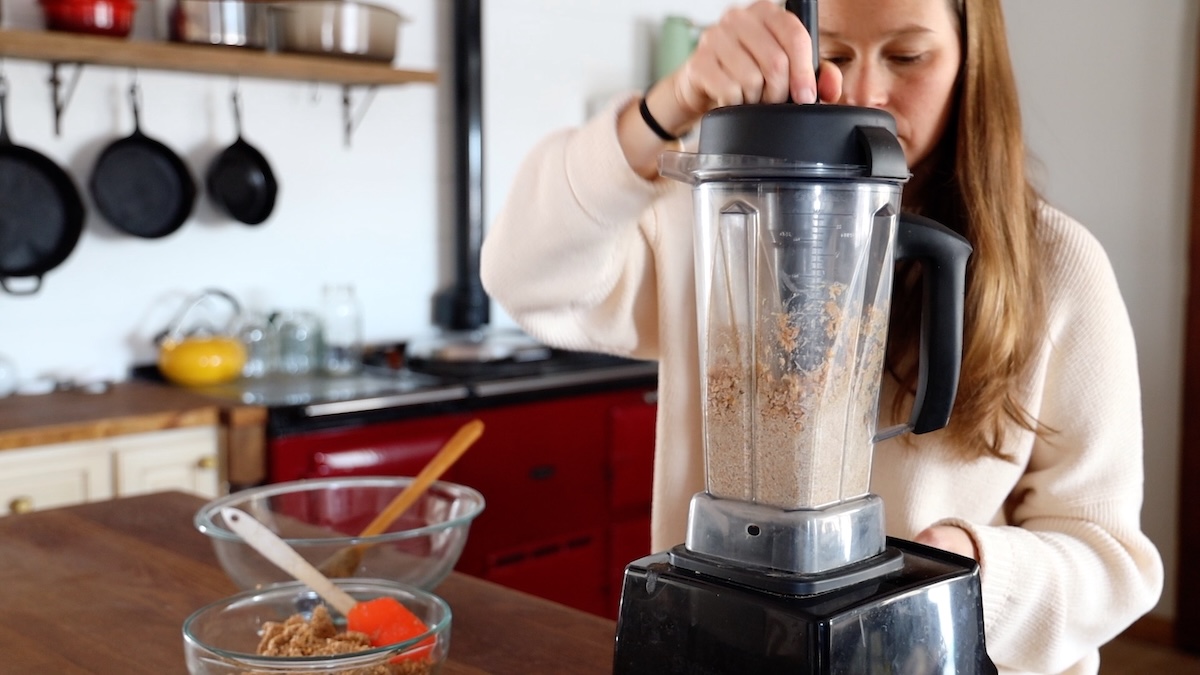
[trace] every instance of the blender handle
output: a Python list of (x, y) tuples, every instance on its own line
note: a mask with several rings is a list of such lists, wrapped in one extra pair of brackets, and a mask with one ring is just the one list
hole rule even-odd
[(965, 238), (934, 220), (914, 214), (902, 213), (899, 218), (895, 254), (895, 260), (915, 260), (922, 263), (922, 279), (923, 297), (917, 388), (909, 423), (912, 432), (921, 435), (947, 426), (956, 396), (961, 367), (966, 266), (973, 249)]

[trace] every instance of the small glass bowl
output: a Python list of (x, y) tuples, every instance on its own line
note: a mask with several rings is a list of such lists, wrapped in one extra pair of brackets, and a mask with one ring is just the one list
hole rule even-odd
[[(334, 582), (358, 601), (384, 597), (393, 597), (426, 623), (427, 631), (406, 641), (345, 655), (302, 657), (270, 657), (256, 655), (263, 624), (268, 621), (281, 622), (298, 613), (309, 619), (314, 608), (325, 603), (301, 582), (275, 584), (260, 590), (244, 591), (201, 608), (184, 621), (182, 632), (188, 672), (192, 675), (278, 675), (294, 673), (309, 675), (343, 675), (348, 672), (405, 675), (437, 675), (449, 651), (451, 610), (444, 600), (426, 591), (400, 583), (374, 579), (345, 579)], [(345, 619), (329, 606), (329, 612), (339, 630), (344, 630)]]

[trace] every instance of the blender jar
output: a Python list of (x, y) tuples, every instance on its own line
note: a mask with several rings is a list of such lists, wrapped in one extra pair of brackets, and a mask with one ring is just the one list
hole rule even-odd
[[(713, 496), (791, 509), (816, 508), (867, 495), (878, 396), (882, 375), (891, 288), (891, 270), (900, 192), (899, 183), (855, 180), (857, 168), (793, 164), (681, 153), (664, 159), (666, 174), (701, 177), (695, 188), (698, 299), (707, 490)], [(792, 172), (788, 179), (741, 180), (746, 172), (763, 173)]]
[[(694, 185), (695, 256), (707, 495), (787, 511), (824, 509), (868, 495), (872, 447), (877, 439), (911, 429), (919, 434), (946, 426), (957, 388), (965, 265), (971, 249), (963, 238), (931, 220), (901, 212), (901, 188), (909, 174), (890, 114), (877, 109), (784, 104), (739, 106), (713, 110), (704, 117), (698, 153), (668, 152), (660, 157), (661, 174)], [(882, 381), (894, 261), (902, 257), (922, 261), (924, 294), (919, 384), (910, 422), (895, 429), (877, 430), (877, 404)]]

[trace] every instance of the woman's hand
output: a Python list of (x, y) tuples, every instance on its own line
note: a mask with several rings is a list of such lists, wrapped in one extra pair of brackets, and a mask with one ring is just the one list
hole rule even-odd
[[(748, 103), (781, 103), (790, 100), (800, 103), (813, 103), (817, 100), (818, 83), (812, 62), (812, 40), (798, 17), (775, 2), (760, 0), (747, 7), (735, 7), (726, 11), (718, 22), (703, 32), (695, 51), (679, 70), (668, 78), (678, 107), (694, 121), (711, 108)], [(822, 100), (835, 101), (840, 97), (840, 73), (833, 67), (822, 69)]]
[[(771, 0), (759, 0), (752, 5), (728, 9), (718, 22), (704, 31), (694, 52), (680, 68), (651, 87), (646, 96), (647, 108), (662, 128), (674, 135), (683, 135), (696, 124), (704, 113), (716, 107), (752, 103), (815, 102), (818, 90), (822, 101), (837, 101), (841, 95), (842, 78), (839, 70), (831, 64), (821, 66), (819, 82), (812, 65), (812, 43), (805, 28), (797, 16)], [(622, 113), (618, 129), (626, 158), (634, 169), (648, 179), (655, 175), (657, 158), (663, 144), (641, 118), (636, 105), (631, 105)]]
[(938, 548), (963, 556), (971, 558), (978, 561), (978, 551), (974, 541), (964, 529), (950, 525), (941, 525), (927, 528), (916, 535), (914, 540), (919, 543)]

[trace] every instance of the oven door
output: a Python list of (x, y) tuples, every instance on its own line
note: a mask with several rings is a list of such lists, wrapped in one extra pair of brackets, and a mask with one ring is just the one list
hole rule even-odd
[(469, 415), (452, 414), (434, 417), (321, 430), (274, 438), (269, 441), (269, 481), (273, 483), (310, 478), (367, 475), (390, 475), (415, 476), (432, 458), (459, 427), (474, 417)]

